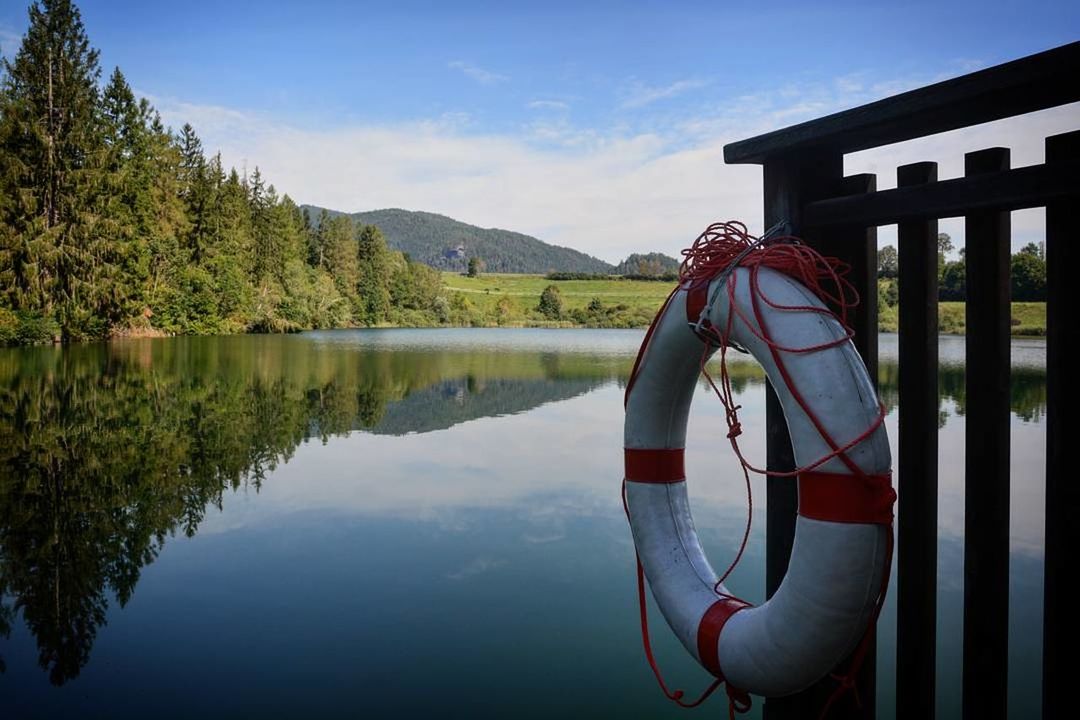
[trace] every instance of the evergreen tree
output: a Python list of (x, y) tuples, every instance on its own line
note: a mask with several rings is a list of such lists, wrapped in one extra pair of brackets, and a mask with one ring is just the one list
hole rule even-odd
[(107, 285), (99, 310), (111, 325), (126, 324), (143, 310), (150, 263), (150, 254), (144, 233), (149, 215), (153, 212), (151, 198), (152, 175), (155, 170), (150, 155), (150, 138), (147, 126), (148, 104), (138, 102), (120, 70), (116, 67), (102, 95), (102, 119), (106, 147), (107, 189), (102, 216), (102, 234), (107, 245), (109, 263), (105, 264), (96, 280), (98, 285)]
[(381, 231), (374, 225), (363, 225), (358, 228), (358, 266), (359, 280), (357, 286), (357, 293), (359, 298), (358, 319), (361, 323), (370, 326), (386, 320), (390, 305), (389, 251)]
[(355, 305), (357, 296), (357, 287), (360, 280), (359, 269), (359, 246), (352, 220), (347, 216), (342, 215), (320, 222), (321, 237), (320, 262), (316, 267), (323, 268), (330, 273), (339, 292), (346, 297)]
[(213, 188), (201, 142), (190, 124), (185, 123), (178, 139), (180, 158), (180, 172), (179, 183), (191, 229), (187, 236), (187, 246), (191, 255), (191, 261), (197, 264), (201, 263), (207, 247), (211, 241), (211, 235), (209, 211), (213, 201)]
[(4, 196), (0, 220), (8, 228), (0, 255), (0, 268), (12, 281), (7, 292), (15, 307), (59, 316), (66, 336), (86, 334), (93, 313), (88, 296), (95, 280), (98, 247), (93, 246), (96, 202), (101, 189), (104, 136), (101, 130), (97, 82), (100, 76), (97, 51), (90, 47), (79, 12), (69, 0), (42, 0), (29, 8), (30, 24), (14, 61), (4, 60), (4, 79), (0, 94), (0, 195)]

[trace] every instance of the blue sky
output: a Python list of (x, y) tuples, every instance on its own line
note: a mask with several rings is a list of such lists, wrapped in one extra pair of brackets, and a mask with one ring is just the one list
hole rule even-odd
[[(149, 97), (173, 126), (190, 120), (210, 150), (220, 149), (227, 163), (260, 165), (271, 180), (297, 200), (348, 210), (395, 206), (441, 212), (484, 226), (510, 227), (615, 260), (632, 250), (662, 249), (673, 254), (710, 219), (743, 217), (760, 224), (760, 172), (753, 168), (724, 168), (720, 152), (723, 143), (1069, 42), (1080, 37), (1080, 3), (856, 2), (567, 3), (333, 2), (138, 2), (86, 0), (79, 4), (92, 43), (100, 49), (105, 74), (118, 64), (138, 92)], [(0, 49), (10, 54), (27, 23), (24, 1), (6, 0), (0, 8)], [(1080, 110), (1073, 105), (1034, 119), (1040, 130), (1076, 127)], [(850, 170), (878, 169), (887, 186), (896, 163), (873, 153), (848, 160)], [(1020, 139), (1022, 127), (1006, 124), (985, 141)], [(954, 164), (958, 139), (946, 141), (943, 174)], [(1037, 143), (1016, 150), (1017, 159), (1037, 163)]]

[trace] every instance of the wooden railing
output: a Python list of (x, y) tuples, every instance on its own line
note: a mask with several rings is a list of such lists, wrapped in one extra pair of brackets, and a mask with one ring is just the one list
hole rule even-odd
[[(1045, 164), (1011, 170), (1009, 149), (993, 148), (967, 153), (963, 178), (938, 182), (936, 162), (921, 162), (897, 168), (897, 189), (877, 192), (875, 175), (843, 176), (844, 154), (1080, 101), (1080, 42), (726, 146), (725, 161), (763, 165), (765, 228), (782, 219), (820, 251), (847, 261), (862, 301), (853, 319), (856, 345), (874, 378), (877, 370), (876, 227), (898, 223), (899, 283), (899, 378), (898, 459), (896, 717), (933, 718), (935, 709), (938, 450), (937, 225), (939, 217), (965, 217), (967, 301), (964, 601), (962, 706), (965, 719), (1003, 718), (1007, 710), (1009, 552), (1010, 210), (1046, 206), (1046, 258), (1048, 271), (1045, 561), (1042, 711), (1047, 718), (1074, 714), (1071, 672), (1080, 640), (1080, 616), (1066, 592), (1072, 552), (1080, 551), (1080, 479), (1069, 468), (1066, 442), (1078, 440), (1075, 408), (1080, 412), (1080, 379), (1066, 367), (1069, 355), (1080, 359), (1080, 281), (1067, 277), (1080, 269), (1080, 222), (1067, 220), (1067, 211), (1080, 212), (1080, 131), (1047, 138)], [(767, 479), (766, 594), (771, 597), (785, 575), (794, 535), (797, 494), (795, 482)], [(767, 466), (781, 471), (794, 469), (790, 440), (778, 400), (767, 388)], [(765, 701), (766, 718), (815, 717), (835, 684), (829, 680), (796, 696)], [(862, 707), (850, 700), (829, 717), (873, 718), (875, 668), (868, 662), (857, 682)]]

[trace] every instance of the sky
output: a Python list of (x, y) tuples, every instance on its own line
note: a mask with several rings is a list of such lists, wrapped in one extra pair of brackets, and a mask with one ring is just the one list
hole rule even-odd
[[(91, 43), (100, 50), (104, 78), (118, 65), (138, 94), (147, 97), (174, 129), (190, 121), (210, 153), (220, 151), (226, 165), (260, 170), (277, 188), (297, 201), (352, 212), (391, 207), (438, 212), (476, 225), (517, 230), (615, 262), (632, 252), (662, 251), (675, 256), (712, 220), (740, 219), (761, 231), (761, 168), (723, 164), (722, 145), (1080, 39), (1080, 2), (720, 2), (336, 2), (230, 1), (174, 3), (85, 0), (79, 4)], [(1080, 103), (1032, 115), (847, 157), (847, 172), (878, 172), (880, 188), (894, 186), (897, 164), (938, 159), (942, 178), (960, 175), (964, 151), (995, 145), (1012, 147), (1014, 166), (1041, 162), (1043, 137), (1080, 127)], [(27, 25), (26, 0), (0, 0), (0, 53), (12, 56)], [(1041, 238), (1043, 212), (1014, 213), (1014, 246)], [(962, 222), (949, 220), (941, 227), (962, 242)], [(894, 242), (895, 231), (882, 228), (881, 243)]]

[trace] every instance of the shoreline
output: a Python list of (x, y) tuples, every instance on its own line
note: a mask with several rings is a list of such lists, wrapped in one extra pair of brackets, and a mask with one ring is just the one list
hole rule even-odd
[[(647, 330), (647, 325), (624, 327), (606, 327), (585, 325), (564, 321), (548, 321), (544, 322), (519, 322), (502, 324), (468, 325), (406, 325), (382, 324), (371, 326), (347, 326), (305, 329), (292, 332), (279, 332), (249, 331), (230, 333), (192, 334), (169, 334), (153, 328), (113, 333), (105, 338), (69, 340), (55, 338), (51, 341), (0, 344), (0, 349), (8, 349), (36, 347), (86, 345), (96, 343), (120, 343), (139, 340), (205, 337), (220, 337), (291, 335), (297, 335), (309, 332), (326, 331), (383, 330), (441, 330), (500, 329), (513, 330), (528, 329), (551, 330)], [(1011, 339), (1046, 340), (1045, 327), (1035, 332), (1015, 332), (1010, 334)], [(938, 332), (938, 337), (964, 337), (966, 332)], [(879, 334), (898, 334), (896, 327), (878, 327)]]

